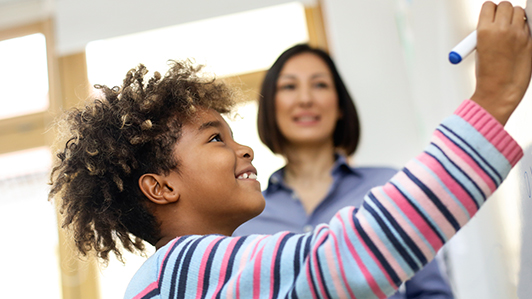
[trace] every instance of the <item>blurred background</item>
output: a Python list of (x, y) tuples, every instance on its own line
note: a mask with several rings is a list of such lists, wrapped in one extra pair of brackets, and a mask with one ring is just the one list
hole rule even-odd
[[(165, 72), (168, 59), (188, 59), (207, 65), (206, 72), (224, 79), (244, 91), (245, 99), (240, 103), (236, 116), (229, 119), (237, 141), (253, 148), (261, 186), (265, 190), (268, 176), (283, 164), (283, 160), (273, 154), (259, 142), (256, 130), (258, 88), (266, 70), (283, 50), (295, 44), (306, 42), (330, 51), (355, 101), (362, 121), (362, 142), (352, 161), (358, 165), (374, 165), (400, 167), (423, 148), (435, 126), (474, 91), (474, 54), (458, 65), (451, 65), (446, 58), (451, 48), (473, 30), (483, 0), (311, 0), (297, 1), (271, 0), (173, 0), (113, 0), (0, 0), (0, 222), (2, 241), (0, 248), (0, 283), (4, 298), (27, 298), (100, 299), (121, 298), (128, 282), (145, 258), (126, 254), (126, 266), (113, 259), (107, 267), (100, 266), (91, 258), (78, 259), (68, 238), (60, 228), (53, 206), (47, 199), (49, 174), (55, 151), (53, 121), (60, 112), (89, 98), (94, 84), (120, 85), (126, 71), (142, 62), (151, 71)], [(525, 149), (525, 157), (511, 174), (510, 178), (487, 204), (483, 211), (450, 242), (439, 255), (457, 298), (528, 298), (532, 292), (532, 255), (523, 249), (532, 246), (530, 213), (532, 209), (532, 133), (531, 101), (528, 95), (506, 127)], [(526, 5), (524, 1), (512, 1), (516, 5)]]

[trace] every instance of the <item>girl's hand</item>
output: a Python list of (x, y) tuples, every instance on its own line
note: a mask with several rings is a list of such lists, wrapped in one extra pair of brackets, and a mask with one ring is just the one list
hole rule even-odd
[(479, 104), (500, 122), (504, 125), (523, 97), (528, 87), (531, 78), (532, 62), (532, 40), (525, 16), (525, 10), (520, 7), (513, 7), (511, 3), (505, 1), (497, 5), (491, 2), (484, 3), (481, 11), (477, 28), (477, 51), (476, 90), (471, 99)]

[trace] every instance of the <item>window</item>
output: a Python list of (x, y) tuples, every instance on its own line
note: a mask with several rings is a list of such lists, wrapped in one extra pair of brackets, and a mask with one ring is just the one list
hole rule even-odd
[[(48, 183), (51, 160), (51, 153), (47, 147), (31, 149), (0, 155), (0, 227), (2, 227), (2, 236), (4, 246), (0, 246), (0, 256), (2, 256), (2, 282), (6, 287), (2, 290), (4, 298), (15, 298), (20, 296), (22, 289), (26, 298), (40, 298), (44, 295), (48, 298), (61, 298), (61, 284), (58, 257), (58, 241), (56, 216), (53, 205), (46, 200), (48, 191)], [(31, 287), (27, 286), (30, 280)]]
[(0, 81), (2, 85), (2, 101), (0, 101), (0, 119), (14, 117), (22, 115), (45, 111), (49, 107), (48, 86), (48, 75), (46, 45), (45, 37), (41, 32), (29, 35), (0, 41), (0, 65), (2, 65), (2, 72), (0, 72)]

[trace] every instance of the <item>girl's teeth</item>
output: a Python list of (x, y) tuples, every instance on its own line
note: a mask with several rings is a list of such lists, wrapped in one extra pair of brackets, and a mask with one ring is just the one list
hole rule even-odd
[(240, 179), (257, 179), (257, 175), (253, 173), (245, 173), (241, 175), (237, 178)]

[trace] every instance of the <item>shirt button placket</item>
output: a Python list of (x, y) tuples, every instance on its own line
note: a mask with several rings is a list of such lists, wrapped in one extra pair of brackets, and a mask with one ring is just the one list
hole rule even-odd
[(312, 225), (308, 224), (304, 226), (303, 229), (304, 232), (307, 233), (312, 231), (314, 227)]

